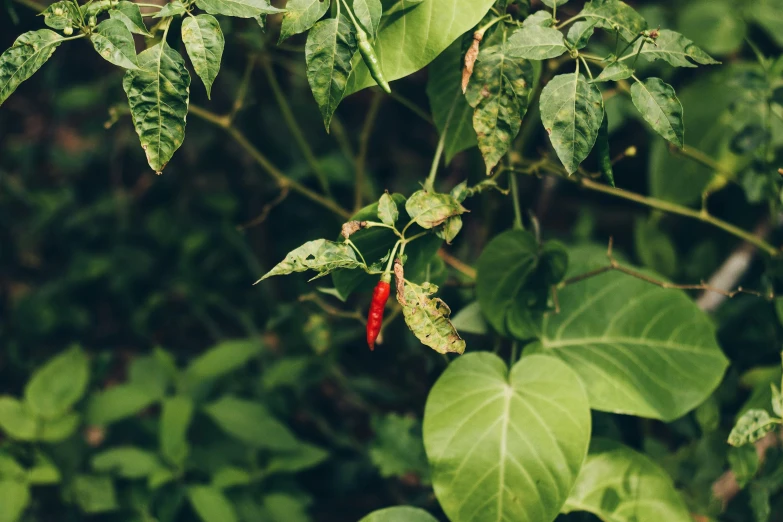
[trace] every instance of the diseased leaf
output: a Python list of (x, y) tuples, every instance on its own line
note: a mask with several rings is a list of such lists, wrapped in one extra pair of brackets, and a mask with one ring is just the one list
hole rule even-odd
[(286, 258), (256, 282), (257, 283), (269, 277), (311, 270), (318, 271), (318, 277), (327, 275), (332, 271), (340, 268), (353, 269), (363, 266), (356, 258), (354, 250), (347, 244), (337, 243), (323, 239), (319, 239), (306, 243), (288, 254)]
[(461, 230), (463, 224), (461, 216), (454, 216), (447, 219), (441, 226), (437, 227), (435, 232), (438, 237), (446, 241), (447, 244), (451, 244)]
[(376, 37), (380, 24), (383, 8), (380, 0), (353, 0), (353, 10), (356, 17), (372, 42)]
[(138, 54), (138, 63), (142, 70), (126, 72), (123, 82), (123, 87), (128, 97), (133, 123), (150, 166), (156, 173), (161, 173), (183, 141), (185, 133), (186, 116), (188, 111), (190, 78), (183, 59), (175, 50), (163, 42)]
[(406, 202), (405, 207), (410, 218), (423, 228), (430, 229), (443, 223), (450, 217), (460, 215), (468, 211), (449, 194), (441, 194), (423, 190), (419, 190), (412, 195)]
[(680, 495), (675, 488), (669, 475), (648, 457), (614, 441), (603, 439), (593, 439), (587, 458), (567, 499), (562, 512), (587, 511), (604, 520), (615, 522), (689, 522), (693, 520)]
[(526, 27), (531, 26), (552, 27), (555, 25), (555, 21), (551, 14), (548, 11), (542, 10), (536, 12), (529, 16), (523, 21), (522, 26)]
[(567, 47), (565, 46), (563, 34), (558, 29), (545, 27), (537, 25), (530, 25), (521, 27), (513, 32), (508, 39), (506, 46), (507, 55), (512, 58), (521, 58), (533, 60), (544, 60), (559, 57), (567, 51)]
[(353, 69), (352, 59), (358, 48), (354, 26), (344, 15), (337, 19), (330, 19), (319, 22), (310, 30), (306, 43), (305, 54), (307, 66), (307, 75), (310, 86), (323, 118), (325, 126), (328, 132), (333, 114), (345, 95), (348, 79)]
[(135, 46), (132, 34), (125, 24), (121, 21), (116, 19), (109, 19), (103, 21), (95, 27), (90, 37), (90, 39), (96, 51), (107, 61), (117, 66), (132, 70), (139, 70), (138, 60), (136, 55)]
[(474, 68), (474, 72), (466, 92), (466, 100), (474, 108), (473, 125), (477, 135), (478, 143), (486, 164), (486, 173), (490, 174), (492, 170), (508, 151), (521, 126), (521, 120), (527, 110), (530, 92), (534, 77), (533, 65), (528, 61), (520, 58), (509, 58), (510, 42), (482, 48)]
[(463, 355), (451, 362), (430, 391), (424, 413), (424, 443), (430, 463), (435, 494), (448, 518), (454, 522), (519, 521), (539, 522), (554, 520), (572, 488), (587, 453), (591, 427), (590, 412), (584, 388), (576, 374), (561, 361), (538, 355), (522, 358), (510, 371), (499, 357), (486, 351)]
[(608, 115), (605, 114), (600, 128), (595, 147), (599, 162), (601, 172), (609, 184), (613, 187), (615, 186), (612, 164), (612, 159), (609, 146)]
[(279, 43), (294, 35), (307, 31), (313, 27), (324, 15), (329, 10), (330, 4), (330, 0), (289, 0), (286, 5), (286, 11), (283, 15)]
[(612, 31), (617, 31), (626, 42), (630, 42), (639, 34), (647, 28), (647, 23), (642, 16), (631, 7), (625, 3), (619, 0), (593, 0), (586, 4), (581, 14), (589, 21), (594, 21), (597, 27)]
[(594, 33), (595, 25), (595, 21), (578, 21), (571, 26), (566, 36), (566, 39), (570, 45), (576, 49), (581, 49), (585, 47)]
[(184, 15), (187, 11), (185, 5), (179, 0), (174, 0), (162, 6), (164, 7), (155, 15), (154, 14), (154, 18), (160, 18), (177, 16)]
[(406, 281), (405, 290), (405, 304), (398, 298), (403, 309), (403, 315), (409, 328), (422, 343), (440, 353), (463, 353), (466, 345), (449, 320), (450, 310), (446, 304), (438, 298), (431, 299), (428, 297), (438, 291), (438, 287), (430, 283), (425, 283), (421, 286)]
[(213, 15), (223, 15), (241, 18), (256, 18), (258, 16), (285, 12), (283, 10), (273, 7), (268, 0), (196, 0), (197, 7)]
[(634, 74), (634, 70), (630, 69), (624, 62), (615, 62), (606, 67), (592, 82), (598, 82), (617, 81), (629, 78)]
[(68, 28), (74, 28), (79, 26), (81, 22), (78, 8), (76, 4), (73, 0), (64, 0), (52, 4), (41, 13), (44, 15), (44, 23), (52, 29), (61, 30)]
[(123, 0), (117, 3), (113, 8), (108, 11), (109, 16), (113, 19), (123, 22), (130, 32), (146, 36), (151, 36), (144, 23), (142, 15), (139, 6), (135, 3)]
[(541, 117), (555, 151), (569, 174), (574, 173), (582, 161), (588, 156), (594, 145), (604, 116), (603, 103), (601, 93), (595, 85), (589, 83), (581, 74), (572, 73), (556, 76), (542, 90), (540, 101)]
[[(679, 33), (665, 29), (661, 29), (654, 45), (646, 43), (642, 49), (640, 55), (650, 61), (661, 59), (676, 67), (697, 67), (697, 64), (704, 65), (712, 65), (721, 63), (715, 60), (690, 40)], [(639, 52), (639, 47), (644, 44), (641, 38), (629, 56), (636, 56)]]
[(392, 226), (395, 224), (399, 216), (399, 211), (393, 198), (388, 193), (384, 193), (379, 200), (378, 209), (378, 218), (385, 224)]
[(54, 357), (35, 371), (25, 387), (25, 401), (32, 413), (37, 416), (49, 419), (60, 417), (69, 411), (72, 406), (84, 395), (89, 381), (89, 361), (87, 356), (81, 348), (75, 346)]
[(756, 442), (776, 427), (779, 423), (778, 419), (773, 419), (766, 410), (752, 409), (744, 413), (737, 422), (730, 433), (727, 442), (733, 446), (740, 446)]
[(634, 104), (644, 118), (653, 128), (659, 134), (667, 140), (681, 148), (684, 147), (684, 135), (683, 108), (673, 88), (658, 78), (649, 78), (641, 82), (635, 82), (631, 88), (632, 99)]
[(193, 17), (188, 17), (183, 21), (181, 31), (182, 39), (193, 65), (195, 71), (203, 81), (209, 98), (211, 99), (211, 89), (214, 81), (219, 73), (225, 41), (222, 31), (217, 19), (210, 15), (203, 14)]
[(53, 31), (46, 29), (28, 32), (21, 35), (10, 48), (0, 55), (0, 106), (11, 95), (22, 82), (30, 78), (51, 56), (62, 41), (61, 37)]

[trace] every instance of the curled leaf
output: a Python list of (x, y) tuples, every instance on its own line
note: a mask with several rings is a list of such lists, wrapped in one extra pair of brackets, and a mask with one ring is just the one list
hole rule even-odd
[(318, 277), (324, 276), (339, 268), (354, 269), (363, 265), (357, 260), (353, 249), (348, 245), (334, 242), (323, 239), (308, 242), (289, 253), (282, 262), (277, 265), (260, 279), (256, 283), (273, 276), (313, 270), (318, 272)]
[(430, 283), (425, 283), (421, 286), (408, 282), (404, 289), (403, 300), (398, 295), (398, 301), (403, 307), (403, 315), (409, 328), (422, 343), (440, 353), (455, 353), (462, 354), (467, 344), (459, 335), (449, 319), (450, 309), (441, 299), (428, 297), (437, 291), (438, 287)]
[(368, 222), (364, 221), (357, 221), (353, 220), (346, 223), (342, 225), (341, 234), (346, 240), (353, 234), (359, 230), (366, 227)]

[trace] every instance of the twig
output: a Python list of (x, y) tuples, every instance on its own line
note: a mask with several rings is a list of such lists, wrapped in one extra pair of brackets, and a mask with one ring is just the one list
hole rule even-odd
[(189, 113), (223, 129), (273, 178), (281, 188), (286, 187), (317, 203), (342, 218), (349, 218), (351, 214), (332, 199), (315, 192), (287, 176), (269, 161), (247, 138), (243, 133), (231, 124), (225, 116), (220, 116), (198, 106), (191, 104)]
[(472, 267), (454, 257), (443, 249), (439, 249), (438, 252), (439, 257), (447, 264), (470, 279), (475, 280), (477, 276), (476, 270)]
[(383, 97), (378, 92), (374, 92), (371, 103), (362, 128), (359, 141), (359, 152), (356, 159), (356, 164), (354, 208), (354, 212), (358, 212), (363, 207), (363, 193), (366, 174), (366, 166), (369, 143)]
[(289, 194), (289, 186), (283, 186), (278, 196), (273, 200), (265, 205), (262, 209), (261, 213), (255, 218), (241, 225), (237, 226), (237, 230), (242, 231), (259, 225), (267, 219), (272, 209), (273, 209), (283, 201)]

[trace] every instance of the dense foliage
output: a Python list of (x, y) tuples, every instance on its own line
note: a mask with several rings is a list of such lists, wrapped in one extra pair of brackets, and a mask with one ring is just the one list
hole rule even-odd
[(345, 521), (380, 522), (589, 521), (771, 521), (783, 518), (783, 410), (781, 361), (783, 252), (778, 247), (783, 184), (782, 1), (456, 0), (199, 0), (146, 3), (118, 0), (6, 1), (0, 10), (0, 180), (0, 522), (58, 520), (253, 522)]

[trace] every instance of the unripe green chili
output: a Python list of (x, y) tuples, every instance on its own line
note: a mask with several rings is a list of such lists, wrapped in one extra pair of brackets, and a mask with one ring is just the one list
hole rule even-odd
[(391, 94), (391, 89), (389, 84), (384, 77), (378, 58), (369, 40), (365, 31), (357, 25), (357, 37), (360, 54), (369, 70), (372, 77), (376, 82), (387, 94)]

